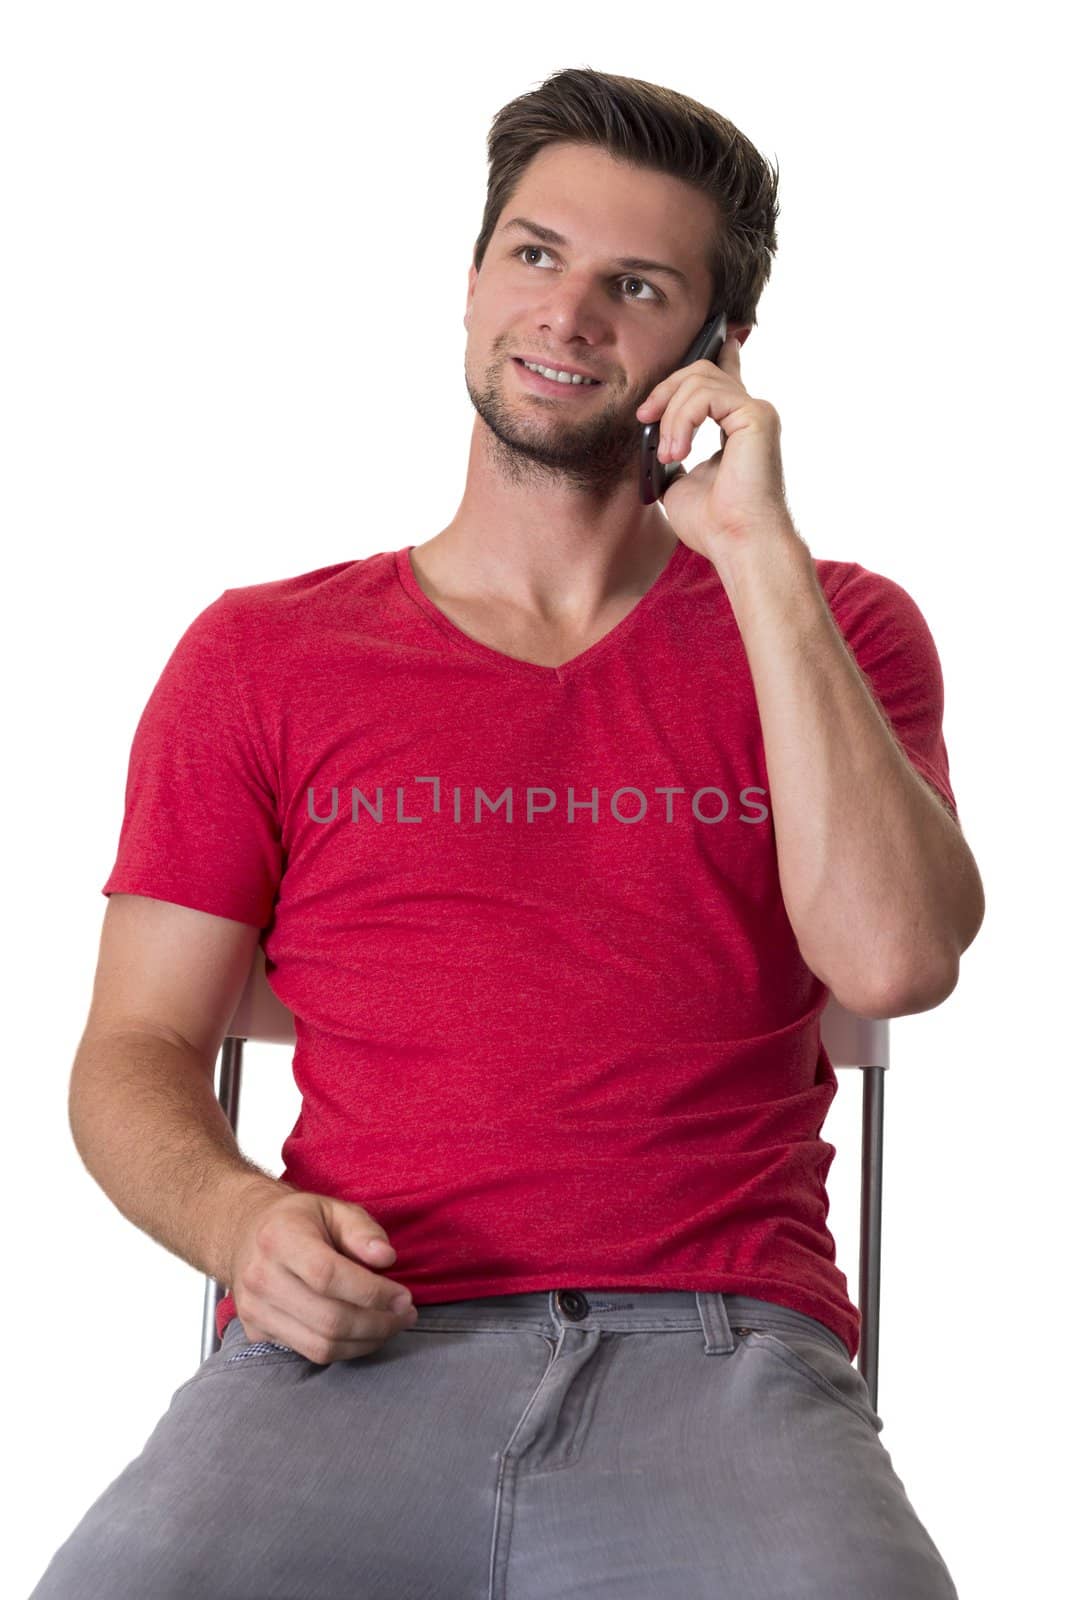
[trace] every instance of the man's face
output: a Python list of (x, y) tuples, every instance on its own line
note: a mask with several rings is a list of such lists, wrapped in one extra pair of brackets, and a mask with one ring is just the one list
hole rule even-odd
[[(711, 200), (678, 179), (622, 164), (598, 148), (553, 144), (532, 160), (489, 241), (480, 273), (471, 265), (465, 326), (469, 330), (464, 372), (470, 398), (488, 430), (493, 462), (513, 481), (566, 484), (602, 496), (618, 489), (626, 474), (636, 479), (641, 426), (634, 413), (657, 382), (676, 369), (708, 313), (713, 288), (705, 257), (715, 216)], [(552, 385), (532, 378), (515, 359), (520, 355), (554, 369), (577, 369), (603, 380), (598, 387)], [(643, 258), (676, 268), (684, 282), (658, 269), (618, 266), (621, 258)], [(555, 231), (568, 243), (548, 244), (527, 227), (513, 225), (518, 217)]]

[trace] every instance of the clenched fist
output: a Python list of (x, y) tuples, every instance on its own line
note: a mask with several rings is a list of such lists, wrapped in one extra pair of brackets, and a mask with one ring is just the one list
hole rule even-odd
[[(330, 1197), (295, 1191), (255, 1198), (237, 1226), (232, 1247), (230, 1290), (248, 1338), (284, 1344), (313, 1362), (323, 1364), (360, 1357), (378, 1349), (392, 1335), (413, 1325), (418, 1316), (406, 1289), (373, 1269), (395, 1260), (395, 1253), (380, 1225), (360, 1206)], [(398, 1311), (392, 1302), (401, 1295), (407, 1306)]]

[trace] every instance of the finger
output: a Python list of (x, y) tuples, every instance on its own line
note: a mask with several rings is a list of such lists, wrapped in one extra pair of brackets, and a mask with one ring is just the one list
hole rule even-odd
[(713, 413), (709, 404), (706, 377), (696, 376), (692, 384), (682, 383), (660, 422), (660, 458), (665, 461), (682, 459), (690, 453), (697, 430)]
[(404, 1284), (371, 1268), (362, 1266), (336, 1250), (318, 1235), (300, 1241), (300, 1248), (293, 1250), (283, 1264), (306, 1286), (308, 1292), (330, 1300), (381, 1311), (388, 1310), (392, 1297), (407, 1292)]
[(659, 418), (662, 428), (666, 418), (666, 409), (673, 398), (685, 388), (690, 390), (715, 373), (715, 364), (703, 360), (672, 372), (651, 390), (646, 398), (634, 413), (645, 425)]
[(683, 376), (673, 375), (678, 381), (659, 420), (659, 456), (662, 461), (682, 458), (689, 453), (696, 430), (710, 413), (707, 398), (708, 376), (712, 369), (710, 365), (694, 370)]
[(736, 379), (740, 379), (740, 342), (736, 335), (731, 334), (724, 342), (716, 364), (720, 369)]

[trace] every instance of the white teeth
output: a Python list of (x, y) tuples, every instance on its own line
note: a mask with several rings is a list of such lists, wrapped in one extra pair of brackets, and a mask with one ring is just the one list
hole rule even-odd
[(522, 361), (522, 363), (527, 369), (535, 371), (552, 380), (566, 384), (570, 383), (591, 385), (597, 381), (592, 379), (560, 372), (530, 362)]

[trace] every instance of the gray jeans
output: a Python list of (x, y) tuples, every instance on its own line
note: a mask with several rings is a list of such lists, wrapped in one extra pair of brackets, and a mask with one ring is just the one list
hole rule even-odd
[(546, 1600), (959, 1600), (948, 1569), (896, 1476), (866, 1384), (838, 1338), (815, 1318), (754, 1298), (724, 1293), (563, 1289), (421, 1306), (418, 1323), (364, 1358), (318, 1365), (281, 1345), (250, 1343), (238, 1318), (228, 1324), (222, 1345), (175, 1393), (141, 1452), (102, 1493), (54, 1556), (29, 1600)]

